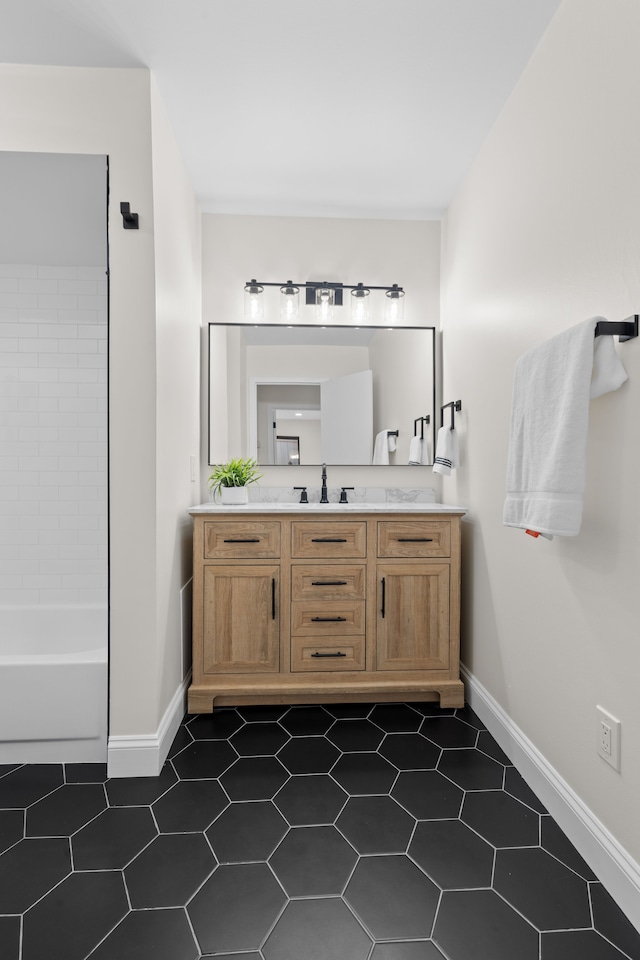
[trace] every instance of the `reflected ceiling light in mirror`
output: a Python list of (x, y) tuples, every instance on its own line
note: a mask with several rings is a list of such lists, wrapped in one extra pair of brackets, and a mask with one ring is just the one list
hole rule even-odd
[(369, 300), (370, 290), (361, 283), (351, 290), (351, 318), (354, 323), (359, 324), (367, 324), (369, 321)]
[(386, 323), (397, 323), (402, 322), (404, 315), (404, 290), (394, 283), (393, 286), (385, 291), (386, 302), (385, 303), (385, 316), (384, 318)]
[(287, 323), (296, 323), (299, 319), (299, 287), (293, 284), (290, 280), (280, 288), (281, 298), (281, 307), (280, 314), (283, 321)]
[(244, 316), (246, 321), (253, 323), (264, 319), (264, 300), (262, 296), (265, 288), (254, 279), (252, 279), (244, 286)]

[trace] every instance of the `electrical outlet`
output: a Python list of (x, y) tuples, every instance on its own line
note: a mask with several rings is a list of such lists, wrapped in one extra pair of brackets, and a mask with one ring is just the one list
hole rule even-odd
[(192, 483), (196, 482), (196, 456), (190, 456), (190, 479)]
[(616, 770), (620, 771), (620, 750), (621, 722), (598, 704), (596, 708), (597, 714), (597, 730), (596, 749), (598, 754)]

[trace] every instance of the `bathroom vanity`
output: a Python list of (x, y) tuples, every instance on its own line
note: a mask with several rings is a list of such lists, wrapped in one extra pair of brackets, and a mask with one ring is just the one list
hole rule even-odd
[(250, 504), (243, 506), (200, 505), (189, 510), (194, 519), (193, 624), (193, 675), (187, 698), (189, 713), (211, 713), (214, 706), (271, 703), (295, 704), (358, 701), (438, 701), (443, 708), (463, 706), (463, 685), (459, 677), (460, 523), (464, 510), (439, 504)]

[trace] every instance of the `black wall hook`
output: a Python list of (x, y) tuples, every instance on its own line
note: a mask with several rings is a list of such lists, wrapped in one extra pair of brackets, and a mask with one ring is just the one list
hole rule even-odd
[(130, 212), (130, 206), (129, 202), (120, 202), (120, 209), (123, 219), (123, 229), (139, 229), (139, 214)]

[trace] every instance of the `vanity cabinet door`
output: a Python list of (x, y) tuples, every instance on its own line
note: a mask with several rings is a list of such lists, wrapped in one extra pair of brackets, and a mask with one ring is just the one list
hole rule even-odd
[(376, 654), (378, 670), (392, 671), (425, 670), (445, 670), (449, 668), (450, 584), (450, 564), (434, 562), (417, 563), (391, 563), (378, 565)]
[(280, 610), (280, 566), (271, 564), (239, 565), (205, 565), (204, 570), (203, 674), (229, 673), (277, 673), (279, 668)]

